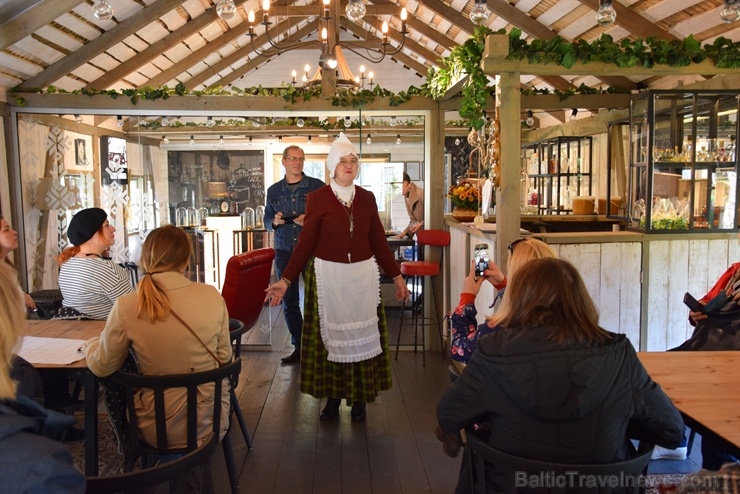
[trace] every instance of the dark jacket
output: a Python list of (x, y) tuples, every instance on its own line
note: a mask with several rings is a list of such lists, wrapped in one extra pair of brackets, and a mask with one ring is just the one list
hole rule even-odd
[(525, 330), (502, 330), (478, 339), (477, 348), (463, 373), (447, 390), (437, 406), (438, 423), (446, 433), (454, 433), (479, 420), (490, 420), (490, 445), (518, 456), (569, 463), (606, 463), (627, 458), (634, 450), (627, 439), (640, 439), (669, 448), (676, 448), (682, 440), (684, 427), (681, 415), (659, 386), (648, 375), (625, 335), (613, 335), (611, 343), (590, 346), (576, 343), (561, 345), (547, 339), (544, 329)]
[(61, 494), (84, 493), (86, 485), (84, 476), (73, 466), (71, 453), (67, 447), (53, 439), (58, 438), (64, 430), (74, 422), (74, 417), (47, 410), (27, 397), (19, 396), (16, 401), (0, 401), (0, 477), (2, 484), (0, 491), (17, 494), (43, 494), (50, 493)]
[(311, 192), (319, 189), (325, 185), (323, 181), (306, 175), (302, 172), (302, 179), (292, 190), (284, 178), (268, 188), (266, 200), (264, 220), (265, 227), (269, 230), (274, 231), (274, 248), (278, 250), (292, 252), (303, 227), (293, 222), (286, 223), (276, 227), (272, 224), (276, 214), (280, 211), (285, 216), (298, 216), (306, 212), (306, 196)]

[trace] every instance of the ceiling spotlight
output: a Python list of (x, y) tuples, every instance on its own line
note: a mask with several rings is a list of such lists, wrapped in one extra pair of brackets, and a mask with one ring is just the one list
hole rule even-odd
[(83, 119), (81, 115), (77, 114), (74, 115), (76, 123), (82, 123), (83, 121)]
[(473, 8), (470, 13), (470, 18), (473, 23), (477, 25), (481, 25), (487, 21), (490, 15), (490, 10), (488, 9), (486, 0), (475, 0), (475, 4)]
[(193, 135), (190, 136), (190, 140), (189, 142), (192, 147), (195, 143), (195, 140)]
[(599, 25), (604, 26), (612, 25), (615, 21), (617, 16), (616, 10), (614, 9), (612, 0), (600, 0), (600, 5), (596, 15), (596, 20)]
[(400, 145), (402, 142), (400, 134), (397, 134), (397, 138), (395, 142), (396, 142), (397, 145)]
[(253, 138), (254, 137), (250, 136), (248, 138), (248, 145), (250, 145), (251, 146), (253, 142)]
[(740, 20), (740, 0), (724, 0), (724, 5), (720, 13), (721, 20), (725, 23), (731, 23)]
[(527, 116), (526, 123), (529, 127), (530, 126), (534, 125), (533, 111), (529, 110), (527, 113)]
[(372, 144), (372, 140), (371, 135), (369, 132), (367, 135), (366, 143), (368, 144)]
[(169, 144), (170, 140), (169, 139), (165, 134), (162, 138), (162, 143), (165, 144)]
[(211, 116), (210, 115), (207, 119), (206, 126), (209, 128), (211, 128), (215, 126), (215, 122)]
[(347, 17), (354, 22), (358, 22), (365, 16), (366, 12), (366, 7), (363, 0), (349, 0), (345, 12)]
[(351, 119), (349, 116), (345, 116), (344, 119), (344, 126), (347, 128), (351, 127), (352, 123)]
[(312, 142), (312, 136), (309, 135), (307, 138), (307, 145), (310, 145)]
[(573, 108), (571, 114), (569, 118), (570, 121), (572, 121), (576, 120), (578, 112), (578, 110), (577, 108)]
[(280, 134), (278, 137), (278, 142), (282, 142), (283, 138), (282, 134), (281, 136)]
[(122, 127), (124, 126), (124, 122), (121, 115), (120, 117), (120, 115), (116, 117), (116, 123), (118, 127)]
[(169, 121), (168, 117), (164, 116), (161, 120), (161, 125), (167, 127), (165, 126), (169, 126)]
[(390, 119), (390, 125), (391, 127), (395, 127), (397, 124), (397, 120), (395, 116), (392, 116)]
[(219, 0), (216, 6), (217, 15), (224, 20), (228, 20), (234, 16), (237, 10), (234, 0)]
[(296, 121), (296, 126), (300, 128), (304, 127), (305, 123), (305, 121), (303, 118), (299, 117)]
[(98, 19), (104, 21), (111, 20), (114, 14), (114, 10), (107, 0), (96, 0), (92, 7), (94, 16)]
[(224, 138), (222, 134), (219, 139), (219, 144), (218, 144), (221, 149), (224, 145)]

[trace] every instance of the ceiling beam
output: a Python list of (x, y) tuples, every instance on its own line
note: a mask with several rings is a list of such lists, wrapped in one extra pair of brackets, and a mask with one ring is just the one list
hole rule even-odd
[[(97, 79), (87, 84), (86, 89), (105, 89), (112, 86), (116, 82), (122, 80), (129, 74), (161, 55), (170, 48), (184, 41), (201, 29), (218, 20), (216, 9), (208, 9), (199, 16), (190, 20), (180, 28), (170, 33), (129, 59), (122, 62), (115, 68), (107, 72)], [(250, 0), (236, 0), (237, 7)]]
[[(614, 1), (612, 5), (616, 11), (617, 15), (615, 23), (630, 33), (632, 37), (645, 39), (651, 36), (670, 41), (679, 39), (677, 37), (661, 28), (630, 8), (623, 5), (618, 1)], [(600, 4), (599, 0), (579, 0), (582, 4), (587, 6), (597, 12)]]
[(180, 6), (182, 2), (181, 0), (157, 0), (102, 34), (97, 38), (85, 44), (70, 54), (51, 65), (35, 76), (28, 79), (21, 84), (22, 88), (44, 88), (67, 75), (90, 60), (144, 27), (168, 12)]
[(523, 12), (510, 4), (505, 0), (493, 0), (488, 3), (488, 8), (498, 16), (527, 33), (536, 38), (543, 39), (550, 39), (555, 36), (555, 33), (526, 13)]
[(84, 0), (43, 0), (32, 6), (24, 12), (16, 17), (2, 24), (2, 29), (0, 29), (0, 51), (1, 51), (46, 25), (81, 4)]
[(468, 33), (473, 34), (476, 25), (461, 13), (440, 0), (424, 0), (423, 5), (424, 7), (433, 11), (441, 17), (446, 19), (454, 25)]
[[(201, 72), (185, 82), (186, 86), (192, 90), (204, 83), (206, 80), (224, 70), (232, 64), (245, 57), (244, 53), (245, 49), (241, 49), (234, 52)], [(315, 20), (289, 36), (288, 42), (296, 42), (315, 32), (318, 26), (318, 20)], [(258, 66), (271, 57), (280, 53), (280, 50), (269, 49), (270, 54), (262, 57), (258, 56), (250, 62), (259, 61)], [(257, 47), (267, 42), (267, 37), (263, 35), (254, 40)], [(230, 84), (234, 79), (229, 80), (224, 84), (224, 81), (232, 75), (230, 74), (223, 78), (217, 83), (211, 86)], [(251, 53), (251, 46), (249, 50)]]

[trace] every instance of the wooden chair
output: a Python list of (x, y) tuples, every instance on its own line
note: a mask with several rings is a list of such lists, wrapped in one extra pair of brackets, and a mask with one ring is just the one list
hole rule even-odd
[[(230, 329), (235, 358), (240, 356), (242, 335), (251, 330), (259, 319), (264, 307), (265, 291), (270, 283), (275, 252), (273, 248), (263, 248), (236, 255), (230, 258), (227, 264), (222, 294), (227, 306), (230, 319)], [(249, 450), (254, 448), (235, 391), (240, 374), (236, 374), (232, 382), (231, 394), (232, 410), (236, 416), (244, 438)]]
[(107, 476), (86, 477), (86, 494), (140, 493), (145, 492), (147, 488), (158, 486), (165, 483), (171, 483), (170, 493), (185, 494), (187, 490), (187, 474), (197, 466), (202, 466), (200, 492), (208, 492), (208, 489), (213, 490), (213, 484), (210, 467), (210, 459), (219, 442), (217, 434), (213, 434), (210, 439), (195, 449), (181, 457), (151, 468)]
[[(136, 462), (140, 457), (142, 469), (148, 469), (151, 465), (154, 456), (186, 454), (198, 449), (198, 432), (200, 421), (198, 414), (198, 387), (202, 385), (215, 386), (212, 433), (218, 438), (221, 427), (221, 412), (222, 402), (221, 397), (225, 379), (230, 380), (241, 368), (241, 359), (236, 359), (225, 366), (207, 371), (174, 375), (148, 375), (134, 374), (118, 371), (107, 378), (112, 382), (122, 386), (125, 394), (126, 406), (124, 429), (122, 433), (124, 454), (124, 472), (132, 472)], [(165, 390), (182, 388), (186, 389), (186, 447), (173, 448), (168, 445), (167, 432), (170, 425), (166, 419)], [(148, 444), (141, 440), (138, 433), (138, 419), (135, 409), (135, 396), (142, 390), (148, 390), (153, 394), (157, 445)], [(230, 481), (232, 493), (238, 493), (238, 478), (229, 436), (227, 433), (221, 440)]]
[[(484, 442), (475, 435), (468, 433), (465, 438), (471, 455), (470, 468), (471, 483), (475, 488), (474, 492), (483, 494), (497, 487), (500, 492), (512, 493), (523, 492), (570, 492), (582, 494), (591, 492), (610, 493), (609, 481), (616, 482), (612, 487), (619, 487), (620, 491), (637, 493), (644, 492), (644, 478), (654, 445), (642, 445), (635, 456), (626, 460), (605, 464), (567, 464), (535, 460), (519, 457), (496, 449)], [(543, 472), (549, 474), (554, 481), (555, 476), (562, 475), (557, 479), (573, 480), (574, 485), (555, 484), (560, 488), (533, 490), (528, 486), (517, 485), (517, 480), (526, 479), (533, 477), (539, 478)], [(503, 485), (493, 486), (485, 484), (492, 479), (486, 479), (485, 464), (489, 463), (502, 473), (495, 479)], [(589, 489), (592, 484), (578, 484), (579, 479), (599, 479), (607, 482), (606, 487)], [(543, 487), (541, 483), (538, 487)]]

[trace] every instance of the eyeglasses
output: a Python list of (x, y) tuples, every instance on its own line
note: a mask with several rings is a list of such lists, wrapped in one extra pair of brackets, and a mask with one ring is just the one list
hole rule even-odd
[(287, 161), (296, 162), (305, 162), (305, 158), (303, 157), (288, 157), (284, 159)]
[(527, 240), (526, 238), (520, 238), (511, 242), (508, 246), (508, 250), (510, 254), (513, 254), (514, 249), (516, 245)]

